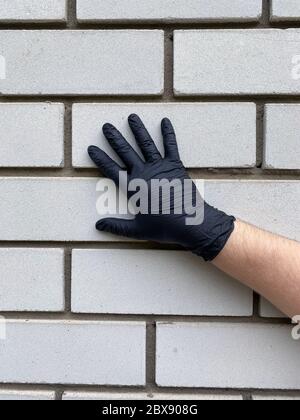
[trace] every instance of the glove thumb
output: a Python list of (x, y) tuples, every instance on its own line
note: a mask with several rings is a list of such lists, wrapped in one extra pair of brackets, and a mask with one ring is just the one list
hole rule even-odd
[(96, 227), (97, 230), (107, 232), (116, 235), (118, 235), (126, 237), (137, 238), (138, 240), (138, 234), (136, 226), (136, 221), (134, 220), (123, 219), (113, 218), (105, 218), (97, 222)]

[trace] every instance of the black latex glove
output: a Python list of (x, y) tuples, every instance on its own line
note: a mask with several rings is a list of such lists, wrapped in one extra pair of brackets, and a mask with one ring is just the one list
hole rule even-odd
[[(235, 218), (224, 213), (210, 206), (203, 201), (194, 184), (191, 192), (193, 205), (197, 202), (204, 206), (204, 222), (197, 225), (186, 225), (186, 219), (190, 216), (182, 209), (181, 214), (174, 214), (174, 209), (178, 208), (177, 196), (173, 196), (171, 200), (171, 214), (165, 214), (161, 211), (157, 214), (137, 214), (134, 220), (125, 220), (114, 218), (106, 218), (99, 221), (96, 226), (98, 230), (141, 240), (148, 240), (163, 243), (178, 244), (207, 260), (212, 260), (221, 252), (234, 229)], [(156, 146), (142, 122), (137, 115), (130, 115), (129, 124), (145, 159), (143, 161), (117, 129), (110, 124), (104, 124), (103, 132), (109, 143), (124, 163), (127, 171), (129, 181), (137, 178), (145, 180), (149, 184), (152, 179), (165, 180), (179, 179), (183, 184), (185, 179), (190, 179), (180, 159), (175, 133), (171, 122), (167, 119), (163, 119), (161, 125), (165, 150), (165, 158), (161, 156)], [(118, 186), (119, 172), (124, 170), (103, 151), (95, 146), (90, 146), (88, 150), (90, 157), (101, 170), (104, 175), (112, 179)], [(161, 209), (165, 203), (160, 203)], [(151, 198), (148, 206), (151, 207)], [(130, 193), (126, 195), (130, 197)]]

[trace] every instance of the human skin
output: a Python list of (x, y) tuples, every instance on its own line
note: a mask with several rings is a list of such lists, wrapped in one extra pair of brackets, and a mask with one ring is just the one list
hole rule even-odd
[(235, 229), (221, 253), (211, 262), (218, 268), (249, 287), (271, 302), (286, 315), (292, 318), (300, 314), (300, 243), (269, 233), (239, 220), (235, 222)]

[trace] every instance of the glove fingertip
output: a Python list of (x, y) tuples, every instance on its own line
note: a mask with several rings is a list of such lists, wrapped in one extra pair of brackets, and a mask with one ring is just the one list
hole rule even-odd
[(90, 145), (87, 150), (89, 155), (92, 156), (100, 149), (96, 146), (92, 145)]
[(114, 129), (114, 126), (113, 125), (109, 123), (105, 123), (102, 128), (104, 134), (107, 132), (112, 131), (110, 130)]
[(165, 117), (164, 119), (163, 117), (161, 124), (163, 129), (173, 128), (172, 124), (169, 118)]
[(105, 219), (103, 219), (99, 220), (96, 224), (96, 229), (100, 231), (105, 231), (107, 228), (107, 226), (105, 222)]
[(140, 118), (139, 117), (137, 114), (133, 113), (129, 115), (128, 119), (129, 123), (131, 121), (135, 121)]

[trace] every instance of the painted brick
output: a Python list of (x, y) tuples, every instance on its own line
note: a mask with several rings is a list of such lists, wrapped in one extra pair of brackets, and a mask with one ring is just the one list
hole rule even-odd
[(298, 0), (271, 0), (271, 20), (273, 21), (296, 20), (300, 19), (300, 5)]
[(34, 21), (38, 22), (51, 21), (66, 21), (66, 0), (0, 0), (0, 22), (29, 22)]
[(300, 94), (300, 81), (293, 78), (295, 49), (295, 45), (300, 42), (300, 29), (294, 29), (285, 30), (273, 29), (243, 30), (207, 30), (175, 31), (174, 86), (176, 95), (215, 95), (230, 94), (234, 95), (271, 94)]
[[(167, 103), (123, 104), (106, 104), (74, 104), (73, 109), (73, 166), (81, 168), (91, 167), (93, 164), (87, 153), (88, 146), (92, 144), (100, 145), (106, 152), (111, 154), (121, 164), (116, 154), (112, 152), (102, 132), (101, 125), (109, 121), (116, 125), (122, 132), (132, 145), (136, 144), (132, 133), (128, 125), (127, 118), (132, 112), (140, 115), (158, 145), (159, 150), (163, 153), (163, 145), (160, 124), (162, 118), (166, 117), (170, 118), (176, 129), (182, 159), (186, 167), (194, 168), (207, 167), (253, 167), (256, 163), (256, 104), (248, 103), (185, 103), (177, 104)], [(189, 115), (188, 122), (183, 117), (184, 115)]]
[(74, 250), (72, 260), (72, 311), (84, 313), (145, 314), (180, 315), (202, 315), (251, 316), (253, 307), (252, 292), (239, 284), (211, 266), (204, 263), (197, 257), (189, 253), (178, 251), (123, 250)]
[(284, 104), (271, 104), (266, 106), (265, 113), (265, 141), (264, 164), (265, 167), (271, 169), (300, 169), (300, 143), (299, 139), (300, 133), (300, 105)]
[(58, 312), (64, 310), (64, 254), (63, 250), (55, 249), (24, 249), (2, 249), (0, 251), (0, 311), (47, 311)]
[(165, 0), (162, 2), (159, 0), (129, 0), (125, 2), (121, 1), (107, 0), (77, 0), (77, 14), (79, 21), (83, 21), (87, 20), (96, 21), (115, 20), (124, 22), (133, 20), (162, 21), (257, 21), (261, 15), (262, 7), (262, 0), (257, 0), (246, 1), (244, 0), (186, 0), (183, 8), (181, 0)]
[(125, 30), (103, 31), (91, 30), (87, 31), (79, 30), (56, 31), (40, 30), (14, 31), (5, 30), (0, 32), (0, 53), (6, 60), (6, 67), (7, 78), (0, 80), (0, 92), (5, 95), (99, 95), (160, 95), (163, 89), (164, 73), (164, 32), (157, 30)]
[[(28, 241), (121, 241), (121, 238), (96, 231), (95, 222), (102, 217), (97, 214), (96, 205), (99, 194), (96, 190), (98, 180), (89, 178), (20, 178), (9, 177), (0, 179), (0, 233), (1, 240)], [(300, 188), (300, 181), (234, 181), (212, 180), (205, 182), (205, 199), (213, 205), (246, 221), (290, 238), (300, 240), (300, 216), (299, 212)]]
[(0, 391), (0, 401), (40, 401), (55, 400), (55, 392), (49, 391), (13, 391), (7, 390), (9, 391)]
[(157, 344), (156, 381), (159, 386), (188, 387), (203, 387), (277, 389), (298, 389), (300, 385), (300, 366), (298, 362), (299, 357), (300, 341), (293, 340), (291, 336), (291, 326), (282, 325), (226, 323), (180, 324), (167, 324), (159, 323), (157, 330)]
[(82, 400), (99, 400), (97, 401), (106, 400), (198, 400), (202, 401), (209, 400), (231, 400), (235, 401), (242, 400), (242, 396), (233, 394), (200, 394), (196, 393), (191, 394), (177, 393), (162, 393), (148, 394), (143, 392), (135, 393), (130, 392), (124, 393), (110, 393), (106, 392), (100, 393), (91, 393), (71, 392), (67, 392), (63, 394), (63, 400), (73, 401)]
[(265, 299), (264, 298), (260, 298), (260, 302), (259, 311), (260, 316), (266, 318), (287, 318), (285, 317), (287, 316), (282, 313), (269, 302)]
[[(287, 182), (283, 181), (226, 181), (216, 180), (205, 183), (205, 197), (206, 201), (228, 213), (235, 215), (239, 218), (267, 230), (293, 239), (300, 240), (300, 223), (299, 204), (300, 184), (296, 181)], [(288, 217), (289, 223), (285, 223)]]
[(0, 373), (0, 381), (6, 383), (31, 383), (105, 385), (145, 385), (145, 325), (141, 323), (87, 322), (49, 321), (23, 321), (9, 320), (6, 327), (7, 335), (5, 340), (0, 341), (0, 362), (2, 367)]
[(252, 399), (255, 401), (293, 401), (300, 400), (300, 396), (278, 395), (268, 395), (260, 394), (256, 394), (252, 396)]
[(0, 103), (0, 166), (5, 167), (63, 167), (64, 155), (64, 105), (52, 103)]

